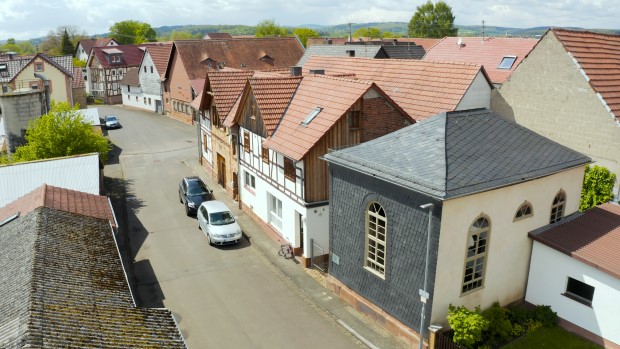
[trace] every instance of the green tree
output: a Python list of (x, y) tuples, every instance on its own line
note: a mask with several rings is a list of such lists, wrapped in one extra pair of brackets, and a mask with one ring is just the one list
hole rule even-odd
[(408, 35), (411, 37), (417, 37), (442, 38), (446, 36), (456, 36), (458, 33), (458, 29), (454, 27), (454, 16), (451, 7), (441, 0), (434, 4), (429, 0), (429, 1), (418, 7), (409, 24), (408, 29)]
[(64, 55), (73, 55), (75, 51), (75, 47), (73, 45), (71, 41), (68, 33), (66, 29), (63, 32), (61, 40), (61, 53)]
[(156, 41), (156, 33), (150, 24), (132, 20), (127, 20), (125, 21), (117, 22), (109, 28), (110, 33), (110, 37), (112, 37), (120, 44), (139, 44), (145, 42), (151, 42)]
[(110, 146), (106, 138), (94, 132), (92, 126), (84, 121), (81, 115), (77, 112), (78, 106), (72, 107), (66, 102), (52, 103), (49, 113), (30, 121), (26, 134), (27, 144), (17, 148), (13, 157), (14, 162), (28, 161), (96, 152), (100, 154), (102, 161), (106, 161)]
[(16, 40), (13, 38), (9, 38), (8, 40), (7, 38), (6, 44), (11, 44), (15, 45), (16, 44)]
[[(63, 51), (62, 41), (65, 31), (66, 31), (74, 48), (76, 46), (77, 42), (83, 38), (86, 38), (86, 34), (81, 30), (77, 27), (73, 26), (60, 26), (55, 30), (49, 31), (45, 39), (40, 43), (38, 47), (38, 51), (52, 56), (57, 55), (61, 55)], [(70, 52), (67, 54), (72, 54), (75, 52)]]
[(81, 60), (75, 57), (73, 57), (73, 66), (76, 67), (86, 67), (86, 63), (88, 63), (84, 60)]
[(354, 36), (352, 37), (373, 38), (381, 38), (381, 32), (379, 29), (375, 28), (360, 28), (355, 31), (352, 35)]
[(613, 197), (613, 188), (615, 183), (616, 175), (610, 172), (607, 168), (597, 165), (591, 166), (587, 165), (585, 171), (580, 203), (580, 211), (585, 211), (597, 205), (610, 201)]
[(308, 28), (297, 28), (293, 30), (293, 34), (297, 36), (302, 43), (304, 47), (307, 47), (307, 42), (309, 38), (318, 38), (320, 37), (319, 33), (312, 29)]
[(477, 344), (483, 340), (483, 333), (489, 328), (489, 321), (483, 317), (479, 307), (476, 307), (474, 311), (472, 311), (463, 306), (456, 307), (450, 304), (447, 318), (451, 329), (454, 331), (453, 339), (455, 343), (460, 344), (468, 348), (475, 348)]
[(275, 19), (266, 19), (259, 22), (256, 27), (255, 36), (260, 38), (261, 37), (284, 37), (289, 35), (286, 29), (279, 26)]
[(385, 31), (381, 33), (381, 37), (384, 38), (401, 38), (402, 36), (403, 35), (399, 34), (389, 31)]

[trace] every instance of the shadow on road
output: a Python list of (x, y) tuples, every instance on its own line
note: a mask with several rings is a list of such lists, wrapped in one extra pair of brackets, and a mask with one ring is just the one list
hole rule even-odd
[(151, 264), (149, 260), (142, 260), (137, 262), (133, 263), (134, 278), (136, 283), (135, 288), (137, 292), (136, 302), (139, 302), (138, 306), (152, 308), (164, 308), (164, 304), (163, 301), (165, 297), (159, 283)]
[(111, 144), (112, 148), (108, 153), (108, 159), (107, 164), (119, 164), (119, 159), (122, 152), (122, 148), (121, 148), (116, 145), (112, 143)]

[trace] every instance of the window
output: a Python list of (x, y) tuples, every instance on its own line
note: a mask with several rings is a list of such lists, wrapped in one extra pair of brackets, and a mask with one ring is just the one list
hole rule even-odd
[(203, 134), (203, 146), (204, 152), (208, 152), (208, 151), (207, 135)]
[(138, 96), (135, 96), (135, 100), (137, 103), (138, 99)]
[(152, 103), (152, 101), (150, 97), (148, 99), (148, 104), (151, 105)]
[(153, 73), (153, 66), (150, 66), (150, 73)]
[(250, 152), (251, 151), (250, 144), (250, 136), (248, 131), (244, 131), (243, 140), (244, 151), (246, 152)]
[(255, 189), (255, 177), (250, 173), (246, 171), (245, 172), (245, 185), (250, 188)]
[(282, 228), (282, 201), (277, 198), (269, 193), (267, 193), (268, 198), (269, 210), (270, 213), (269, 222), (276, 227), (281, 230)]
[(268, 148), (267, 148), (263, 146), (261, 150), (262, 154), (262, 158), (263, 162), (269, 163), (269, 152)]
[(147, 98), (145, 97), (143, 97), (143, 103), (146, 104), (147, 102)]
[(316, 107), (311, 111), (307, 117), (303, 120), (302, 125), (306, 126), (324, 109), (321, 107)]
[(148, 72), (147, 71), (147, 67), (145, 65), (144, 67), (144, 73)]
[(44, 69), (44, 67), (43, 63), (35, 63), (34, 67), (36, 72), (42, 72)]
[(235, 156), (237, 155), (237, 148), (239, 145), (237, 142), (237, 136), (236, 134), (232, 134), (231, 137), (231, 143), (233, 144), (232, 151), (232, 155)]
[(565, 191), (560, 190), (556, 195), (553, 201), (553, 203), (551, 209), (550, 220), (550, 224), (553, 223), (557, 222), (561, 220), (564, 212), (564, 208), (566, 200), (566, 196), (564, 192)]
[(128, 86), (128, 92), (131, 92), (131, 86), (128, 85), (127, 88)]
[(350, 129), (358, 129), (361, 127), (360, 112), (361, 111), (350, 111), (349, 114), (349, 125)]
[(285, 177), (291, 180), (295, 181), (296, 179), (296, 171), (295, 166), (293, 160), (288, 158), (284, 157), (284, 173)]
[(532, 216), (532, 207), (530, 203), (526, 201), (518, 208), (518, 209), (515, 215), (514, 220), (515, 221)]
[(566, 291), (563, 295), (576, 301), (591, 307), (595, 288), (585, 283), (575, 279), (568, 277)]
[(498, 67), (500, 69), (511, 69), (511, 68), (514, 63), (516, 59), (516, 56), (504, 56), (501, 61)]
[(485, 261), (487, 252), (487, 248), (490, 231), (490, 225), (488, 219), (484, 217), (479, 217), (472, 225), (469, 229), (464, 271), (462, 290), (462, 294), (468, 293), (483, 286), (485, 267)]
[(371, 202), (367, 208), (366, 217), (366, 236), (365, 267), (377, 274), (381, 277), (385, 277), (386, 243), (387, 220), (385, 212), (382, 206), (376, 202)]

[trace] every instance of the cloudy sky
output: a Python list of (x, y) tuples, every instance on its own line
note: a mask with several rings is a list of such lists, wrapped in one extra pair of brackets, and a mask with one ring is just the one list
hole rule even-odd
[[(423, 0), (222, 0), (142, 0), (112, 1), (90, 0), (0, 0), (0, 42), (10, 38), (21, 40), (45, 36), (49, 31), (65, 25), (72, 25), (90, 35), (108, 32), (109, 27), (116, 22), (131, 19), (149, 23), (154, 27), (170, 25), (201, 24), (232, 24), (255, 25), (262, 19), (275, 19), (280, 25), (295, 26), (306, 24), (330, 25), (335, 24), (397, 21), (408, 22), (418, 6), (422, 4)], [(538, 26), (573, 26), (587, 28), (620, 29), (620, 5), (618, 0), (446, 0), (452, 7), (456, 25), (480, 25), (483, 19), (487, 25), (523, 28)]]

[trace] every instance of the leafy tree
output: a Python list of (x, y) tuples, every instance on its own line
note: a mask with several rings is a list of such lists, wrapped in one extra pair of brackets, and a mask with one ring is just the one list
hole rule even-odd
[(63, 32), (61, 40), (61, 53), (65, 55), (73, 54), (75, 52), (75, 48), (72, 43), (70, 39), (69, 35), (66, 29)]
[(385, 31), (381, 33), (381, 37), (384, 38), (401, 38), (402, 36), (403, 35), (399, 34), (389, 31)]
[(86, 67), (86, 63), (88, 63), (84, 60), (81, 60), (75, 57), (73, 57), (73, 66), (76, 67)]
[(450, 304), (447, 318), (451, 329), (454, 331), (453, 339), (455, 343), (460, 344), (468, 348), (474, 348), (476, 344), (480, 343), (483, 339), (483, 333), (489, 328), (489, 321), (483, 317), (479, 307), (476, 307), (474, 311), (472, 311), (463, 306), (456, 307)]
[(289, 35), (286, 29), (279, 26), (275, 19), (266, 19), (259, 22), (256, 27), (255, 36), (260, 38), (261, 37), (284, 37)]
[(375, 28), (361, 28), (352, 33), (353, 37), (374, 38), (381, 38), (381, 32), (379, 29)]
[(612, 173), (606, 168), (601, 166), (595, 165), (592, 167), (588, 165), (586, 167), (582, 188), (580, 204), (580, 211), (585, 211), (597, 205), (610, 201), (613, 197), (613, 188), (615, 183), (616, 175)]
[(297, 28), (293, 30), (293, 34), (297, 36), (302, 43), (304, 47), (307, 47), (307, 42), (309, 38), (318, 38), (320, 37), (319, 33), (312, 29), (306, 28)]
[(151, 42), (156, 41), (156, 33), (150, 24), (132, 20), (127, 20), (125, 21), (117, 22), (109, 28), (110, 36), (114, 38), (120, 45), (129, 44), (139, 44), (145, 42)]
[(14, 162), (28, 161), (95, 152), (99, 153), (102, 161), (106, 161), (110, 146), (106, 138), (94, 132), (92, 126), (84, 121), (81, 115), (77, 112), (78, 106), (72, 107), (66, 102), (52, 103), (49, 113), (30, 121), (26, 134), (27, 144), (17, 148), (13, 157)]
[[(74, 26), (60, 26), (55, 30), (50, 31), (44, 40), (40, 43), (38, 47), (38, 51), (45, 53), (49, 55), (59, 55), (63, 54), (63, 38), (65, 31), (68, 35), (71, 42), (74, 48), (78, 41), (82, 39), (87, 37), (85, 32)], [(73, 51), (66, 54), (73, 54)]]
[(16, 44), (16, 40), (13, 38), (9, 38), (8, 40), (7, 38), (6, 44), (10, 44), (14, 45)]
[(451, 7), (441, 0), (434, 4), (429, 0), (424, 4), (417, 7), (417, 10), (410, 21), (408, 29), (408, 35), (412, 37), (417, 37), (442, 38), (446, 36), (456, 36), (458, 32), (458, 29), (454, 27), (454, 16)]
[(197, 39), (202, 38), (202, 35), (199, 33), (192, 34), (191, 32), (187, 31), (180, 31), (174, 30), (168, 35), (164, 35), (158, 38), (158, 41), (171, 41), (180, 40)]

